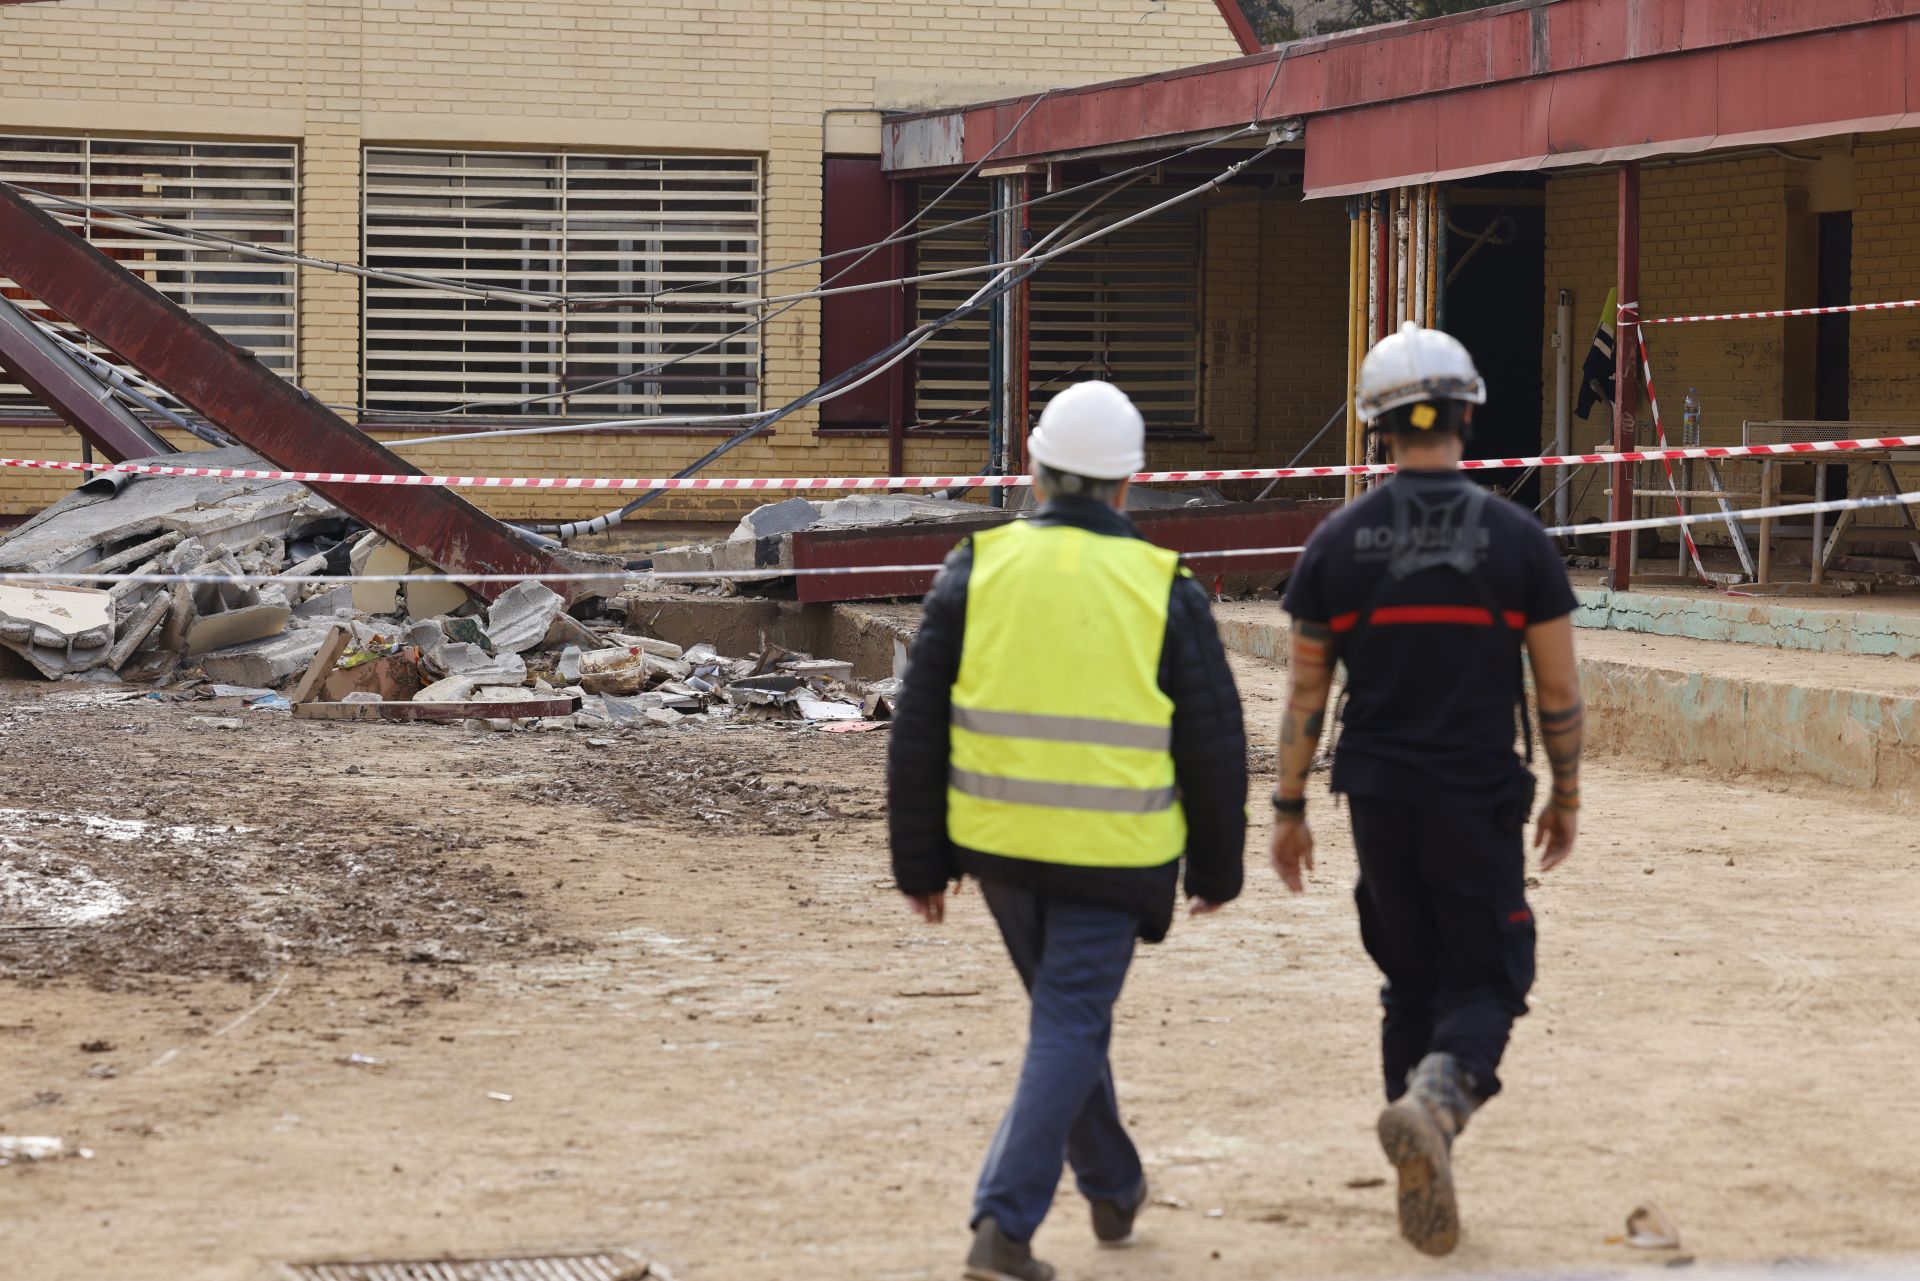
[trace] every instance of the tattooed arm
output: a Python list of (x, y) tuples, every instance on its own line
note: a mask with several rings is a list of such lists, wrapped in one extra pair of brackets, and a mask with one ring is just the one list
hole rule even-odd
[(1304, 800), (1308, 774), (1323, 731), (1332, 678), (1332, 633), (1327, 624), (1297, 619), (1293, 626), (1290, 651), (1290, 685), (1287, 705), (1282, 717), (1275, 798), (1281, 808), (1277, 810), (1271, 852), (1275, 870), (1290, 890), (1299, 893), (1303, 889), (1302, 872), (1313, 868), (1313, 838), (1304, 813)]
[(1331, 629), (1325, 624), (1301, 620), (1294, 623), (1291, 636), (1289, 697), (1281, 722), (1277, 794), (1284, 801), (1294, 801), (1304, 797), (1308, 774), (1322, 735), (1332, 679)]
[(1539, 819), (1535, 846), (1544, 846), (1542, 870), (1551, 870), (1570, 856), (1577, 833), (1580, 802), (1580, 769), (1584, 732), (1584, 708), (1574, 654), (1570, 616), (1528, 627), (1526, 641), (1534, 682), (1544, 749), (1552, 771), (1551, 793)]

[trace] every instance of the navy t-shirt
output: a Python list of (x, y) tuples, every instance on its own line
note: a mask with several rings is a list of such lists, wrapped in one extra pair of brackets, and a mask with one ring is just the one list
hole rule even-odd
[[(1496, 495), (1486, 498), (1474, 536), (1462, 535), (1472, 483), (1463, 472), (1403, 472), (1329, 518), (1311, 537), (1285, 593), (1283, 605), (1294, 618), (1330, 626), (1336, 655), (1347, 668), (1347, 693), (1333, 766), (1332, 790), (1361, 796), (1402, 798), (1410, 803), (1464, 809), (1508, 803), (1522, 794), (1530, 776), (1517, 751), (1517, 657), (1525, 626), (1567, 616), (1577, 605), (1560, 555), (1530, 512)], [(1461, 545), (1474, 546), (1483, 588), (1447, 564), (1417, 568), (1380, 594), (1397, 541), (1394, 488), (1408, 499), (1406, 539), (1427, 552), (1442, 554)], [(1360, 621), (1371, 605), (1371, 623)]]

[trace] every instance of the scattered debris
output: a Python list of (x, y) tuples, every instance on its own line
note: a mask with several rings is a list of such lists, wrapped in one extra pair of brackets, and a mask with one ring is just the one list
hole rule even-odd
[(1681, 1242), (1679, 1230), (1669, 1215), (1654, 1203), (1646, 1202), (1635, 1208), (1627, 1217), (1624, 1243), (1631, 1248), (1652, 1250), (1657, 1249), (1679, 1249)]
[(64, 1139), (54, 1136), (0, 1136), (0, 1166), (69, 1157), (89, 1159), (95, 1154), (88, 1148), (67, 1149)]

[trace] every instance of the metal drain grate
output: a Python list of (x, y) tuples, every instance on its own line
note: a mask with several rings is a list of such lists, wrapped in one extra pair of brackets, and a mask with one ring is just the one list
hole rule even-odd
[(644, 1281), (672, 1281), (663, 1270), (650, 1267), (644, 1260), (625, 1250), (559, 1254), (403, 1260), (366, 1260), (298, 1263), (283, 1265), (283, 1275), (290, 1281)]

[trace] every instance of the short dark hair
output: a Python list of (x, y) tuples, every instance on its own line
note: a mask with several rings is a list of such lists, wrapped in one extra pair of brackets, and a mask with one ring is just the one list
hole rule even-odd
[(1052, 468), (1036, 462), (1034, 469), (1036, 478), (1049, 495), (1073, 495), (1110, 503), (1125, 480), (1092, 478)]
[(1437, 399), (1417, 402), (1381, 412), (1375, 419), (1374, 428), (1398, 436), (1409, 438), (1433, 437), (1450, 433), (1464, 434), (1470, 409), (1469, 402), (1450, 399)]

